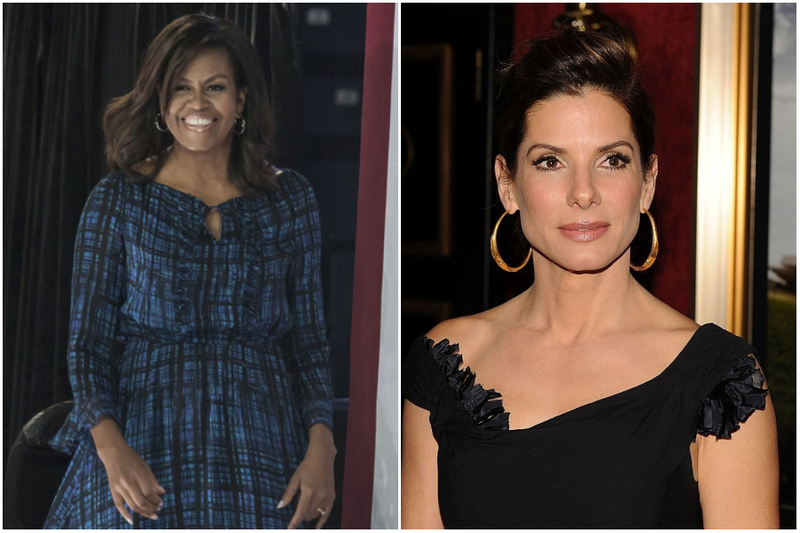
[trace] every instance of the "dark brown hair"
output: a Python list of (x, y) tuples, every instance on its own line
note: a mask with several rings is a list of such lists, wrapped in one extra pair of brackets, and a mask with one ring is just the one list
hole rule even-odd
[[(274, 190), (278, 188), (274, 170), (266, 160), (271, 150), (272, 120), (268, 95), (259, 60), (253, 47), (241, 30), (228, 21), (198, 13), (179, 17), (163, 29), (146, 50), (135, 88), (129, 93), (112, 101), (105, 114), (103, 124), (106, 142), (107, 161), (113, 170), (122, 170), (135, 182), (144, 183), (154, 180), (166, 160), (166, 150), (173, 142), (172, 134), (156, 130), (154, 121), (158, 112), (165, 116), (172, 88), (182, 72), (199, 52), (213, 49), (226, 52), (233, 71), (237, 90), (246, 87), (247, 97), (242, 116), (247, 122), (243, 135), (234, 135), (228, 168), (229, 176), (244, 195), (253, 197), (262, 189)], [(151, 157), (155, 157), (155, 167), (146, 175), (133, 170), (133, 166)]]
[(518, 62), (504, 67), (499, 74), (495, 121), (499, 154), (505, 158), (508, 169), (513, 177), (517, 167), (517, 154), (526, 132), (527, 111), (535, 104), (556, 96), (566, 95), (579, 96), (587, 90), (598, 90), (613, 98), (628, 111), (631, 121), (633, 134), (640, 146), (642, 169), (649, 170), (655, 142), (655, 114), (649, 97), (638, 79), (636, 65), (623, 43), (607, 35), (589, 31), (585, 32), (566, 27), (552, 36), (530, 41), (528, 50)]

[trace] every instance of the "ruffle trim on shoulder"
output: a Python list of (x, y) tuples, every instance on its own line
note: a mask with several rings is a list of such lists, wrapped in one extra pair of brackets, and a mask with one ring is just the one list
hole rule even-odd
[(697, 433), (704, 436), (716, 435), (717, 439), (723, 438), (728, 439), (755, 410), (765, 408), (768, 389), (762, 388), (765, 380), (761, 370), (756, 367), (755, 358), (751, 355), (742, 355), (734, 366), (720, 383), (716, 385), (705, 399), (697, 413), (696, 419)]
[(466, 410), (480, 429), (509, 430), (509, 415), (504, 409), (500, 394), (493, 389), (486, 390), (479, 384), (475, 383), (476, 375), (467, 367), (463, 369), (460, 368), (463, 362), (462, 356), (458, 352), (458, 344), (450, 344), (447, 338), (434, 345), (433, 340), (426, 338), (428, 349), (437, 365), (444, 374), (457, 399), (461, 401)]

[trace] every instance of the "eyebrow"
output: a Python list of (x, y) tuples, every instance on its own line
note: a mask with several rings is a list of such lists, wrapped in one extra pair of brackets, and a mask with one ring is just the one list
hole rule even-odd
[(598, 153), (612, 150), (617, 147), (624, 146), (628, 147), (631, 151), (635, 151), (633, 146), (629, 142), (622, 140), (606, 145), (599, 147), (597, 151)]
[(542, 148), (548, 151), (551, 151), (558, 154), (562, 154), (566, 153), (566, 150), (562, 148), (556, 147), (555, 146), (543, 143), (538, 143), (533, 145), (528, 149), (526, 153), (526, 157), (535, 149)]
[[(566, 153), (565, 149), (544, 143), (538, 143), (531, 146), (526, 153), (526, 158), (535, 149), (544, 149), (560, 155)], [(599, 147), (596, 151), (596, 153), (600, 153), (612, 150), (618, 147), (623, 146), (629, 147), (631, 151), (634, 151), (634, 147), (628, 141), (621, 140)]]
[[(230, 78), (225, 74), (218, 74), (209, 78), (202, 83), (206, 84), (219, 78), (223, 78), (228, 79)], [(177, 81), (180, 82), (187, 82), (191, 83), (193, 81), (189, 79), (184, 77), (179, 77)]]

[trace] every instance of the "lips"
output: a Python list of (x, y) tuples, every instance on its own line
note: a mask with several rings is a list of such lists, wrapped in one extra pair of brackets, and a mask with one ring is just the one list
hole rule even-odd
[(564, 225), (559, 227), (559, 229), (563, 235), (572, 240), (578, 242), (589, 242), (597, 239), (604, 235), (610, 225), (609, 223), (601, 221), (590, 221), (586, 222), (577, 222)]

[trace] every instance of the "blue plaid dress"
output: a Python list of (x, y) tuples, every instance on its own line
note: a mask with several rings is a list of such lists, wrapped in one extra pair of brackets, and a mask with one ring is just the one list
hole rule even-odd
[[(320, 423), (332, 426), (330, 371), (320, 283), (320, 231), (316, 201), (309, 183), (299, 174), (284, 170), (278, 179), (282, 189), (252, 199), (237, 197), (212, 208), (194, 197), (158, 183), (138, 185), (127, 182), (120, 172), (105, 177), (92, 192), (82, 215), (75, 247), (68, 363), (76, 407), (50, 445), (74, 455), (44, 527), (89, 528), (131, 528), (114, 507), (103, 462), (98, 458), (90, 431), (102, 414), (116, 419), (129, 445), (143, 457), (166, 492), (157, 522), (133, 513), (136, 528), (286, 528), (295, 508), (276, 508), (290, 477), (306, 453), (309, 426)], [(204, 226), (208, 210), (217, 208), (223, 220), (219, 242)]]

